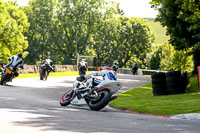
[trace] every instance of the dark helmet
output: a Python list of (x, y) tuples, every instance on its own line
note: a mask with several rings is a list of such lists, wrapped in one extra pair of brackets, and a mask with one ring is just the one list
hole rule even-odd
[(118, 61), (116, 60), (112, 63), (118, 65), (119, 65)]
[(114, 72), (115, 70), (115, 73), (118, 69), (118, 65), (113, 65), (112, 68)]
[(22, 53), (18, 53), (17, 56), (21, 58), (22, 58)]

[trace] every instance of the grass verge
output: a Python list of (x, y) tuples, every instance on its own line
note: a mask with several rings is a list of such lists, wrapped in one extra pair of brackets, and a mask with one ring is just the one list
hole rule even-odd
[[(69, 71), (65, 72), (51, 72), (49, 75), (49, 77), (59, 77), (74, 76), (78, 76), (78, 71)], [(27, 74), (19, 74), (19, 77), (16, 78), (29, 78), (38, 77), (39, 79), (39, 73), (29, 73)]]
[(197, 92), (198, 88), (198, 81), (196, 80), (197, 76), (190, 78), (190, 82), (189, 87), (190, 93), (181, 94), (175, 95), (155, 96), (153, 96), (152, 89), (152, 85), (151, 83), (138, 88), (133, 89), (125, 93), (119, 95), (118, 98), (110, 102), (111, 105), (115, 107), (136, 112), (158, 115), (173, 115), (177, 114), (194, 113), (200, 113), (200, 105), (199, 107), (200, 99), (200, 92)]

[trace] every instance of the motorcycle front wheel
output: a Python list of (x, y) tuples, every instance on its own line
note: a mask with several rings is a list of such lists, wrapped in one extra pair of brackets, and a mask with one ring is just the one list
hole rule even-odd
[(44, 70), (42, 68), (40, 71), (40, 80), (43, 80), (44, 76)]
[(70, 104), (73, 99), (73, 95), (74, 91), (72, 90), (68, 91), (62, 96), (62, 97), (60, 101), (60, 105), (62, 106), (66, 106)]
[(88, 105), (91, 110), (98, 111), (105, 107), (109, 102), (111, 98), (111, 96), (110, 92), (106, 90), (101, 90), (103, 91), (98, 92), (99, 97), (98, 98), (87, 101)]
[(2, 86), (7, 78), (7, 74), (3, 74), (1, 77), (0, 85), (1, 84)]
[(47, 80), (48, 76), (48, 70), (45, 70), (44, 75), (45, 80)]

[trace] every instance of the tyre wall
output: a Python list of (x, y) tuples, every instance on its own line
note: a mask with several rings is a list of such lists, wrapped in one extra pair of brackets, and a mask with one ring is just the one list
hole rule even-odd
[(154, 73), (151, 77), (152, 81), (153, 95), (155, 96), (162, 95), (166, 95), (167, 93), (166, 81), (165, 77), (165, 73), (163, 72), (156, 72), (158, 73)]
[(162, 95), (167, 95), (176, 94), (185, 93), (187, 88), (187, 86), (189, 82), (187, 75), (187, 72), (182, 73), (182, 75), (180, 71), (171, 71), (167, 72), (164, 73), (162, 72), (157, 72), (155, 73), (151, 76), (152, 80), (153, 95), (155, 96)]

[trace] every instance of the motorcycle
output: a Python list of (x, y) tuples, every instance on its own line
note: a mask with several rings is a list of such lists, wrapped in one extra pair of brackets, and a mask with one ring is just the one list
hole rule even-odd
[(136, 67), (132, 67), (131, 72), (132, 70), (133, 75), (136, 75), (138, 68)]
[[(91, 82), (90, 83), (86, 82), (88, 80), (82, 81), (81, 77), (77, 77), (73, 85), (73, 89), (70, 90), (65, 93), (60, 100), (60, 105), (62, 106), (66, 106), (70, 104), (74, 99), (83, 100), (83, 98), (91, 110), (98, 111), (102, 109), (112, 100), (116, 98), (113, 94), (117, 92), (122, 86), (123, 85), (119, 82), (114, 80), (111, 80), (107, 81), (98, 79), (93, 77)], [(95, 87), (99, 82), (98, 88), (96, 87)]]
[[(47, 80), (49, 74), (51, 70), (51, 66), (48, 65), (50, 64), (42, 64), (44, 65), (40, 66), (40, 80), (44, 80), (43, 79)], [(54, 71), (53, 69), (52, 71)]]
[[(18, 77), (18, 72), (17, 74), (18, 68), (15, 68), (11, 65), (3, 69), (3, 70), (1, 74), (1, 79), (0, 84), (3, 85), (7, 83), (5, 82), (12, 82), (12, 78), (13, 79), (16, 77)], [(23, 68), (25, 65), (24, 63)]]

